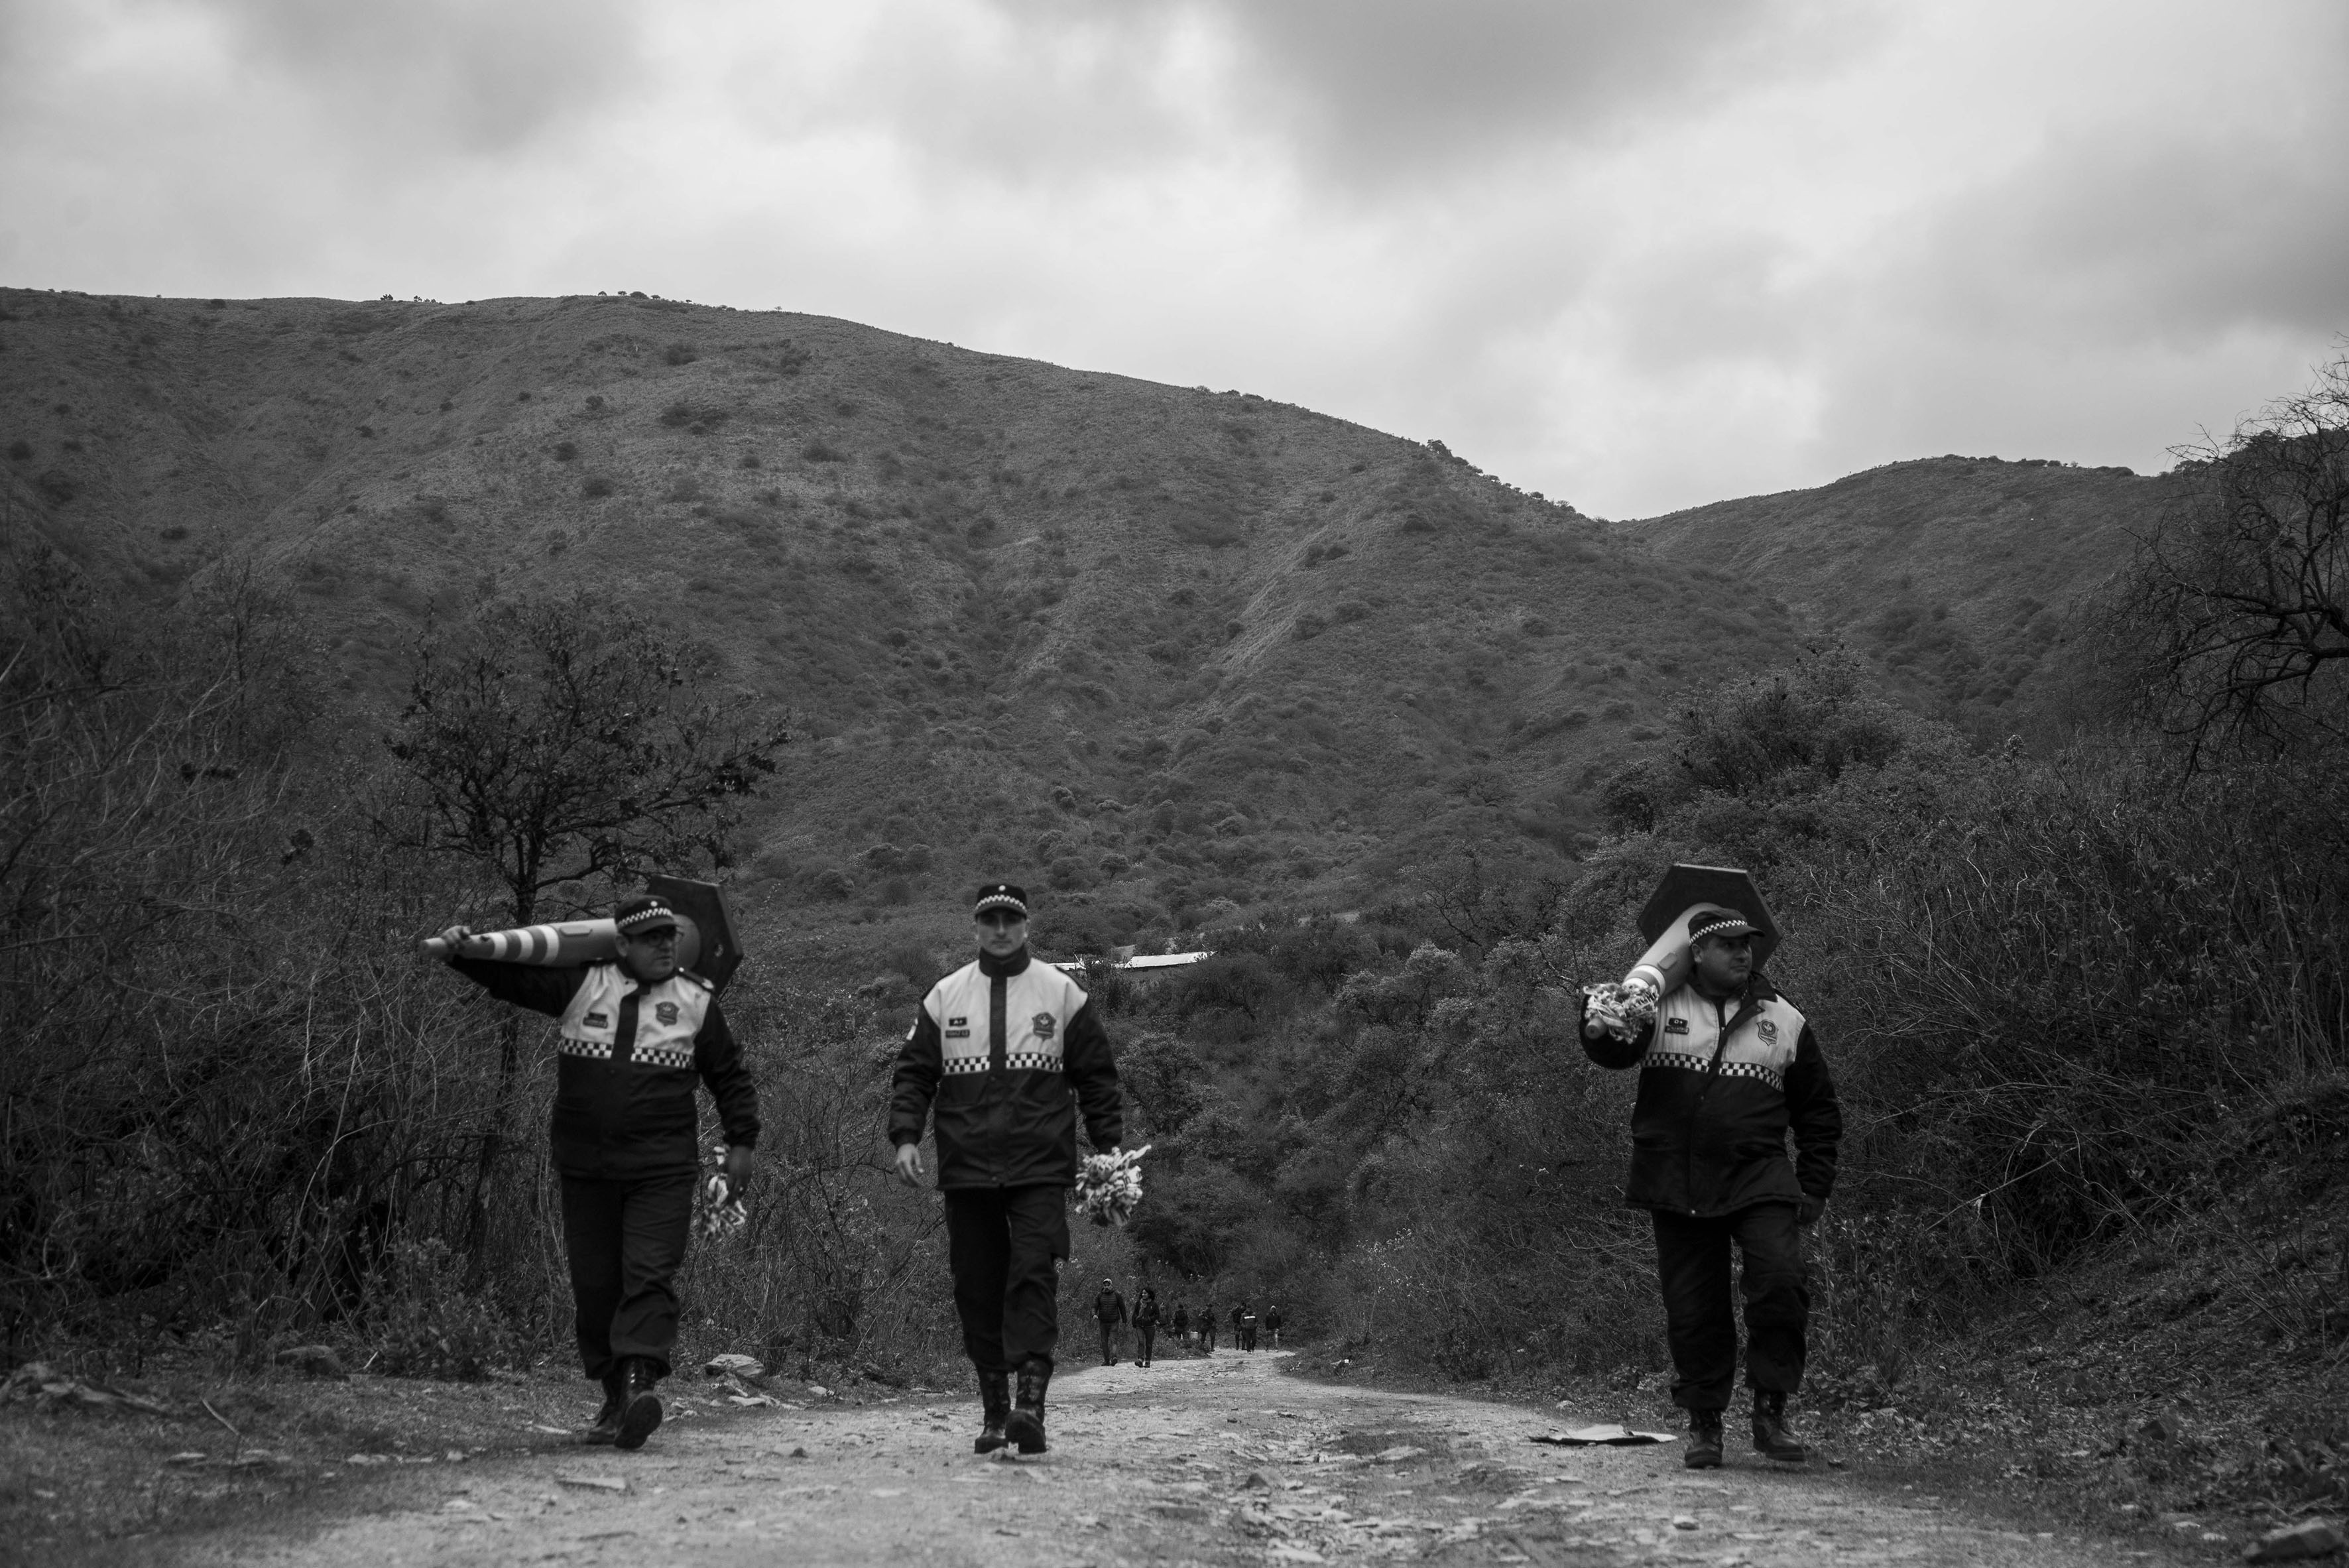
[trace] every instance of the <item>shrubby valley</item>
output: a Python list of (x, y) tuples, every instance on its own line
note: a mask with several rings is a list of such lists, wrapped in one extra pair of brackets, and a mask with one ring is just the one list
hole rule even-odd
[[(2349, 1501), (2344, 1392), (2349, 893), (2349, 374), (2338, 364), (2163, 477), (1951, 457), (1667, 518), (1610, 523), (1514, 488), (1449, 453), (1255, 397), (1093, 377), (833, 323), (607, 298), (434, 305), (140, 301), (7, 291), (0, 557), (0, 1315), (9, 1350), (126, 1377), (154, 1362), (229, 1376), (316, 1342), (382, 1373), (477, 1380), (561, 1345), (569, 1314), (544, 1150), (548, 1042), (413, 956), (419, 935), (596, 910), (652, 870), (724, 880), (750, 936), (728, 1002), (768, 1123), (749, 1234), (694, 1250), (688, 1336), (833, 1383), (916, 1380), (957, 1356), (934, 1199), (885, 1181), (887, 1068), (923, 990), (967, 955), (969, 886), (1024, 879), (1049, 956), (1081, 960), (1115, 1042), (1149, 1191), (1131, 1227), (1081, 1235), (1067, 1293), (1108, 1271), (1194, 1302), (1278, 1301), (1326, 1376), (1629, 1391), (1664, 1365), (1646, 1220), (1619, 1203), (1631, 1076), (1599, 1072), (1574, 1039), (1574, 988), (1622, 973), (1635, 911), (1674, 861), (1748, 867), (1788, 928), (1772, 976), (1816, 1021), (1846, 1105), (1842, 1181), (1812, 1241), (1816, 1408), (1856, 1445), (1901, 1434), (1904, 1413), (2002, 1476), (2180, 1507)], [(1118, 947), (1214, 954), (1160, 978), (1116, 970)]]

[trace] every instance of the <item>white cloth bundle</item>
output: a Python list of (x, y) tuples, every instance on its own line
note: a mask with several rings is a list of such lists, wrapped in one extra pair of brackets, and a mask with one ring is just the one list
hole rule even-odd
[(1660, 997), (1657, 990), (1643, 975), (1635, 974), (1622, 982), (1594, 985), (1583, 988), (1587, 999), (1586, 1029), (1593, 1022), (1619, 1039), (1634, 1040), (1655, 1021)]
[(697, 1233), (712, 1241), (747, 1229), (748, 1216), (746, 1202), (735, 1192), (723, 1167), (726, 1151), (724, 1144), (715, 1145), (705, 1163), (710, 1168), (702, 1184), (701, 1200), (694, 1221)]
[(1151, 1146), (1115, 1154), (1094, 1154), (1082, 1161), (1072, 1199), (1079, 1210), (1096, 1225), (1125, 1224), (1143, 1196), (1139, 1163)]

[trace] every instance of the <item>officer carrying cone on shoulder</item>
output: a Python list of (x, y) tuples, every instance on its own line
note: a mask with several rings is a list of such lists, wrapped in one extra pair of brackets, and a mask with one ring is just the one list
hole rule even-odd
[[(1738, 1332), (1732, 1299), (1732, 1246), (1742, 1255), (1747, 1382), (1752, 1390), (1754, 1449), (1775, 1461), (1803, 1463), (1808, 1453), (1786, 1423), (1785, 1398), (1798, 1389), (1806, 1363), (1808, 1295), (1800, 1231), (1824, 1212), (1836, 1174), (1843, 1119), (1824, 1053), (1808, 1022), (1757, 968), (1757, 937), (1775, 943), (1765, 907), (1742, 872), (1674, 866), (1673, 874), (1730, 877), (1760, 916), (1712, 903), (1674, 914), (1656, 937), (1685, 953), (1686, 976), (1657, 996), (1653, 1016), (1633, 1028), (1610, 1022), (1587, 999), (1579, 1031), (1585, 1054), (1602, 1068), (1640, 1068), (1626, 1202), (1651, 1211), (1674, 1375), (1673, 1401), (1689, 1412), (1688, 1469), (1715, 1468), (1723, 1462), (1723, 1413), (1730, 1402), (1738, 1358)], [(1681, 905), (1670, 876), (1651, 909)]]
[(1094, 1151), (1114, 1154), (1123, 1137), (1122, 1098), (1112, 1047), (1084, 991), (1060, 969), (1034, 959), (1027, 947), (1030, 905), (1022, 888), (999, 882), (979, 889), (973, 912), (978, 959), (942, 979), (925, 996), (895, 1064), (888, 1126), (897, 1175), (912, 1186), (925, 1174), (919, 1143), (933, 1115), (957, 1309), (982, 1398), (982, 1429), (973, 1448), (984, 1455), (1013, 1444), (1021, 1454), (1046, 1452), (1045, 1398), (1059, 1335), (1057, 1264), (1071, 1256), (1067, 1196), (1079, 1172), (1075, 1127), (1081, 1111)]
[(560, 1184), (564, 1242), (574, 1300), (574, 1329), (585, 1376), (601, 1383), (607, 1396), (585, 1440), (630, 1450), (640, 1447), (663, 1418), (655, 1387), (669, 1371), (680, 1310), (673, 1277), (683, 1261), (699, 1174), (694, 1082), (698, 1076), (717, 1104), (728, 1147), (724, 1171), (735, 1192), (748, 1183), (760, 1130), (756, 1091), (709, 982), (678, 965), (678, 915), (662, 898), (641, 895), (616, 907), (617, 958), (575, 965), (544, 965), (461, 956), (453, 950), (473, 934), (461, 924), (440, 933), (452, 968), (499, 999), (559, 1018), (558, 1074), (552, 1119), (552, 1152)]

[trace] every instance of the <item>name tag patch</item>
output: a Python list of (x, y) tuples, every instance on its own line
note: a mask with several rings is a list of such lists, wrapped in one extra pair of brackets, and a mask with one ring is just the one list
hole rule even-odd
[(609, 1026), (608, 1015), (600, 1011), (592, 1011), (585, 1015), (584, 1021), (585, 1026), (593, 1028), (601, 1028)]
[(949, 1016), (947, 1023), (949, 1026), (957, 1027), (962, 1027), (968, 1025), (968, 1016)]
[(1691, 1031), (1688, 1021), (1685, 1017), (1673, 1016), (1666, 1019), (1664, 1026), (1664, 1033), (1685, 1035)]
[(968, 1027), (963, 1028), (949, 1028), (944, 1032), (944, 1037), (950, 1039), (962, 1039), (970, 1037), (971, 1032)]

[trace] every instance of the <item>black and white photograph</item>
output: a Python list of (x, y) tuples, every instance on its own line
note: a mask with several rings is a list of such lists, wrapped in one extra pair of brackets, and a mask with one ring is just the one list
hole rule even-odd
[(2333, 0), (0, 0), (0, 1566), (1135, 1567), (2115, 1567), (2349, 1558), (2349, 9)]

